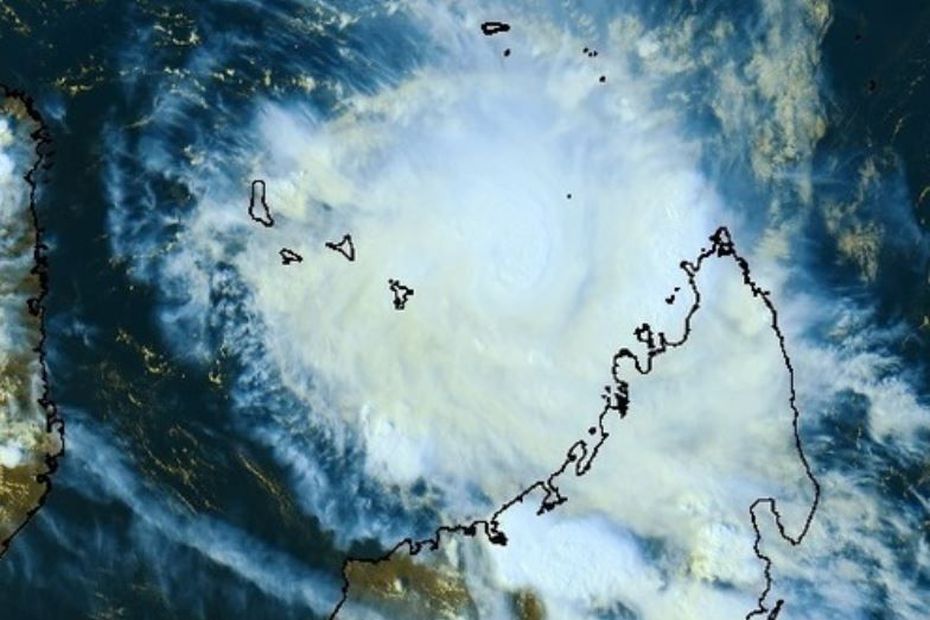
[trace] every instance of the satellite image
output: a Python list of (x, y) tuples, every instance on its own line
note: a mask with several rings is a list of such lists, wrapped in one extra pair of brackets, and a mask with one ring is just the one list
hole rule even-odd
[(0, 620), (229, 620), (930, 620), (930, 68), (930, 4), (837, 0), (0, 0)]

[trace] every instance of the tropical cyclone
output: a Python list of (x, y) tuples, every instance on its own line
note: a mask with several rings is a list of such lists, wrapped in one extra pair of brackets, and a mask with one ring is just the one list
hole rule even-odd
[[(631, 547), (602, 548), (585, 541), (585, 531), (611, 526), (588, 515), (582, 527), (572, 527), (571, 522), (545, 523), (549, 514), (568, 501), (578, 480), (591, 472), (600, 453), (610, 449), (608, 438), (629, 428), (620, 422), (635, 410), (630, 397), (634, 377), (645, 379), (653, 373), (655, 359), (691, 341), (696, 316), (708, 300), (698, 287), (698, 273), (716, 259), (729, 259), (737, 268), (742, 284), (761, 308), (759, 319), (769, 328), (786, 371), (787, 405), (784, 419), (773, 420), (767, 431), (792, 445), (795, 459), (794, 481), (777, 484), (771, 495), (757, 496), (750, 487), (750, 504), (741, 507), (746, 529), (755, 535), (741, 541), (751, 558), (762, 564), (758, 598), (754, 610), (740, 609), (739, 616), (777, 618), (787, 602), (773, 594), (772, 560), (765, 554), (760, 523), (767, 520), (766, 530), (793, 547), (803, 542), (820, 502), (820, 485), (813, 474), (801, 444), (794, 372), (769, 292), (761, 288), (752, 277), (747, 261), (737, 253), (728, 230), (722, 226), (711, 238), (711, 247), (701, 250), (696, 261), (680, 263), (693, 298), (678, 336), (670, 336), (644, 323), (633, 332), (641, 352), (621, 347), (613, 357), (611, 369), (612, 383), (603, 389), (603, 407), (584, 437), (572, 442), (558, 467), (546, 477), (532, 483), (486, 519), (438, 528), (433, 536), (424, 540), (404, 539), (382, 558), (351, 558), (344, 564), (344, 594), (331, 618), (378, 620), (385, 618), (491, 618), (533, 620), (548, 616), (543, 598), (525, 584), (502, 589), (499, 576), (513, 570), (513, 564), (521, 564), (519, 571), (553, 571), (560, 588), (571, 589), (574, 575), (565, 575), (567, 565), (582, 565), (596, 582), (606, 573), (622, 571), (622, 562), (610, 567), (611, 557), (635, 554)], [(740, 601), (729, 600), (726, 610), (696, 598), (691, 609), (678, 609), (677, 617), (731, 617)], [(641, 617), (636, 611), (617, 601), (580, 613), (577, 617)], [(630, 471), (602, 471), (594, 483), (604, 485), (616, 480), (615, 493)], [(669, 588), (661, 575), (630, 575), (629, 580), (655, 581), (645, 587)], [(767, 437), (759, 442), (757, 460), (766, 466), (770, 442)], [(518, 553), (522, 558), (508, 566), (494, 557), (509, 553)], [(660, 415), (647, 393), (643, 415)], [(707, 434), (713, 434), (719, 424), (707, 420)], [(700, 574), (700, 559), (693, 561), (690, 570)], [(779, 472), (790, 479), (791, 475), (779, 464)], [(665, 300), (674, 304), (674, 295)]]
[(0, 555), (4, 554), (14, 536), (40, 507), (50, 489), (50, 474), (57, 468), (56, 460), (63, 450), (63, 426), (49, 395), (44, 358), (43, 300), (47, 290), (47, 265), (35, 208), (38, 192), (38, 176), (46, 166), (50, 139), (41, 118), (25, 95), (0, 85), (0, 250)]

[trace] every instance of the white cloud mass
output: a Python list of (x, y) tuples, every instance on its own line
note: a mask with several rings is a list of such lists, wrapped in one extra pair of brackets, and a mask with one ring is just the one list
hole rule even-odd
[[(693, 258), (718, 226), (726, 225), (778, 308), (799, 383), (802, 435), (819, 443), (838, 400), (850, 389), (864, 396), (874, 441), (909, 443), (929, 418), (904, 379), (889, 378), (881, 334), (826, 338), (815, 328), (838, 315), (868, 324), (868, 309), (796, 285), (804, 267), (790, 258), (802, 213), (815, 203), (812, 155), (826, 123), (819, 97), (819, 45), (830, 14), (825, 1), (759, 1), (731, 14), (697, 8), (660, 16), (637, 4), (596, 8), (575, 3), (411, 2), (370, 10), (393, 25), (392, 36), (417, 39), (423, 55), (410, 65), (395, 69), (376, 46), (369, 51), (375, 86), (345, 80), (315, 85), (341, 95), (330, 110), (299, 100), (256, 101), (249, 122), (217, 145), (207, 129), (190, 148), (198, 157), (173, 157), (158, 141), (184, 121), (176, 103), (157, 101), (142, 145), (129, 146), (111, 126), (114, 154), (107, 169), (114, 253), (130, 260), (133, 275), (160, 288), (164, 331), (182, 353), (206, 363), (222, 352), (239, 357), (245, 369), (233, 392), (248, 423), (290, 469), (300, 499), (342, 542), (372, 534), (388, 545), (409, 533), (361, 496), (371, 485), (414, 505), (413, 486), (422, 478), (441, 495), (432, 505), (447, 524), (481, 516), (557, 466), (564, 452), (596, 419), (613, 354), (643, 321), (675, 334), (688, 303), (679, 261)], [(488, 579), (499, 587), (532, 587), (559, 618), (587, 617), (617, 601), (647, 619), (740, 617), (752, 609), (765, 583), (755, 554), (748, 505), (759, 496), (783, 497), (786, 523), (800, 524), (812, 499), (794, 447), (785, 368), (765, 314), (732, 267), (721, 262), (699, 275), (706, 297), (691, 343), (661, 359), (654, 374), (631, 381), (631, 413), (616, 428), (589, 476), (572, 483), (569, 502), (541, 520), (522, 508), (507, 516), (513, 545), (489, 550)], [(774, 560), (775, 598), (786, 598), (784, 618), (869, 618), (877, 603), (888, 617), (917, 618), (928, 612), (905, 568), (896, 562), (887, 530), (907, 530), (910, 516), (888, 517), (872, 476), (823, 456), (824, 501), (808, 540), (798, 548), (780, 549), (765, 523), (763, 544)], [(194, 206), (180, 215), (158, 214), (145, 179), (127, 179), (123, 158), (139, 158), (148, 175), (185, 186)], [(276, 226), (266, 231), (246, 216), (251, 179), (265, 179)], [(401, 313), (392, 305), (387, 279), (398, 278), (416, 292)], [(350, 263), (323, 245), (351, 232), (359, 255)], [(483, 37), (478, 24), (491, 18), (512, 23), (509, 33)], [(284, 246), (301, 253), (305, 262), (283, 267), (277, 252)], [(314, 433), (326, 437), (328, 453), (316, 456), (305, 441)], [(354, 472), (342, 479), (325, 473), (335, 459)], [(922, 544), (913, 560), (926, 569), (929, 554)], [(645, 552), (645, 541), (660, 541), (660, 551)], [(674, 305), (662, 300), (682, 287)]]

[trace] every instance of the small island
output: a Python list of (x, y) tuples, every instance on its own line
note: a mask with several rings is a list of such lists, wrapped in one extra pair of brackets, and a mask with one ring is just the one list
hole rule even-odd
[(248, 213), (252, 220), (268, 228), (274, 226), (274, 220), (271, 214), (270, 208), (266, 200), (266, 186), (264, 181), (260, 179), (252, 180), (250, 203)]
[(293, 263), (299, 263), (303, 261), (303, 257), (296, 252), (288, 248), (282, 248), (279, 252), (283, 265), (289, 265)]
[(350, 234), (344, 234), (340, 242), (326, 242), (325, 246), (330, 249), (339, 253), (350, 262), (354, 262), (356, 255), (355, 249), (352, 238)]
[(406, 286), (396, 279), (389, 279), (388, 281), (389, 287), (394, 296), (393, 303), (395, 310), (401, 311), (405, 309), (407, 301), (414, 295), (414, 289)]
[(493, 36), (493, 35), (509, 31), (511, 27), (508, 23), (497, 21), (488, 21), (481, 24), (481, 30), (485, 36)]

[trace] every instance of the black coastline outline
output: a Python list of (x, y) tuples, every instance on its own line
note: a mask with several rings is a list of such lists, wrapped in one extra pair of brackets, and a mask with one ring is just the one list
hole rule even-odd
[(39, 277), (39, 294), (27, 300), (28, 311), (39, 319), (39, 342), (33, 350), (38, 356), (42, 386), (42, 393), (37, 402), (46, 412), (46, 433), (58, 432), (61, 448), (55, 453), (45, 455), (44, 460), (47, 471), (36, 476), (36, 481), (46, 485), (45, 491), (20, 525), (6, 539), (0, 540), (0, 560), (6, 554), (13, 540), (26, 526), (44, 505), (52, 490), (52, 477), (59, 467), (59, 459), (65, 455), (65, 423), (51, 397), (46, 355), (47, 332), (45, 325), (45, 307), (43, 303), (49, 292), (48, 258), (46, 254), (48, 247), (42, 240), (44, 229), (40, 223), (37, 209), (38, 175), (41, 169), (48, 170), (52, 167), (53, 142), (49, 128), (36, 106), (33, 98), (25, 92), (0, 83), (0, 97), (19, 100), (27, 114), (39, 127), (30, 134), (35, 146), (36, 161), (23, 177), (29, 187), (29, 207), (34, 235), (33, 254), (34, 265), (31, 271)]
[(793, 414), (792, 426), (795, 448), (806, 475), (813, 489), (813, 497), (802, 527), (796, 536), (788, 535), (774, 497), (756, 498), (748, 509), (755, 534), (753, 553), (764, 565), (763, 574), (766, 585), (757, 600), (757, 607), (746, 614), (745, 620), (765, 614), (768, 620), (776, 620), (786, 601), (779, 598), (770, 609), (765, 600), (771, 591), (773, 580), (771, 573), (772, 559), (761, 551), (762, 538), (757, 511), (764, 505), (768, 507), (781, 538), (792, 546), (798, 546), (807, 535), (821, 499), (821, 485), (814, 475), (802, 446), (799, 427), (800, 411), (797, 406), (794, 370), (788, 355), (784, 336), (778, 324), (778, 313), (768, 291), (761, 288), (752, 278), (748, 262), (737, 253), (728, 228), (721, 225), (709, 239), (712, 243), (709, 248), (702, 248), (695, 261), (682, 260), (679, 266), (685, 272), (694, 300), (684, 319), (682, 336), (677, 340), (669, 340), (664, 332), (655, 332), (647, 322), (634, 329), (635, 339), (647, 347), (644, 364), (636, 353), (623, 346), (612, 358), (611, 373), (613, 384), (605, 386), (602, 396), (604, 404), (595, 425), (587, 429), (588, 435), (599, 435), (598, 440), (590, 448), (585, 439), (576, 440), (569, 448), (561, 465), (546, 478), (535, 481), (514, 497), (500, 506), (488, 519), (477, 520), (464, 525), (439, 526), (431, 537), (420, 540), (405, 538), (379, 558), (347, 558), (342, 566), (343, 584), (341, 597), (328, 619), (335, 620), (347, 599), (349, 591), (348, 567), (351, 562), (373, 564), (387, 561), (405, 546), (412, 557), (425, 549), (434, 551), (439, 549), (442, 535), (462, 534), (473, 538), (481, 527), (491, 544), (505, 546), (509, 540), (500, 528), (499, 518), (507, 510), (538, 489), (545, 493), (537, 513), (541, 515), (566, 502), (567, 498), (561, 494), (555, 480), (574, 463), (574, 474), (580, 477), (589, 471), (599, 451), (609, 436), (604, 426), (605, 417), (614, 411), (623, 419), (630, 409), (629, 383), (620, 377), (620, 363), (629, 358), (639, 375), (647, 375), (652, 371), (654, 359), (670, 350), (683, 346), (690, 336), (692, 320), (700, 308), (701, 295), (696, 278), (705, 261), (712, 257), (729, 257), (736, 263), (742, 275), (743, 281), (755, 298), (760, 298), (771, 316), (770, 326), (777, 338), (782, 358), (789, 375), (789, 406)]
[(395, 310), (400, 311), (404, 310), (408, 301), (415, 293), (414, 289), (404, 285), (398, 280), (393, 278), (388, 280), (389, 289), (393, 294), (393, 305)]
[(350, 262), (354, 262), (356, 257), (355, 249), (351, 234), (344, 234), (341, 241), (337, 242), (326, 242), (325, 247), (339, 253)]
[[(248, 213), (251, 219), (267, 228), (273, 227), (274, 223), (274, 219), (271, 214), (270, 208), (266, 201), (266, 185), (264, 180), (260, 179), (254, 179), (251, 184), (251, 192)], [(263, 212), (261, 215), (256, 215), (255, 211), (256, 203), (256, 188), (260, 186), (260, 202)]]
[(304, 260), (302, 256), (298, 253), (290, 248), (284, 247), (279, 252), (283, 265), (289, 265), (293, 263), (300, 263)]
[(504, 33), (510, 31), (511, 27), (509, 23), (497, 21), (486, 21), (481, 24), (482, 33), (486, 36), (492, 36), (500, 33)]

